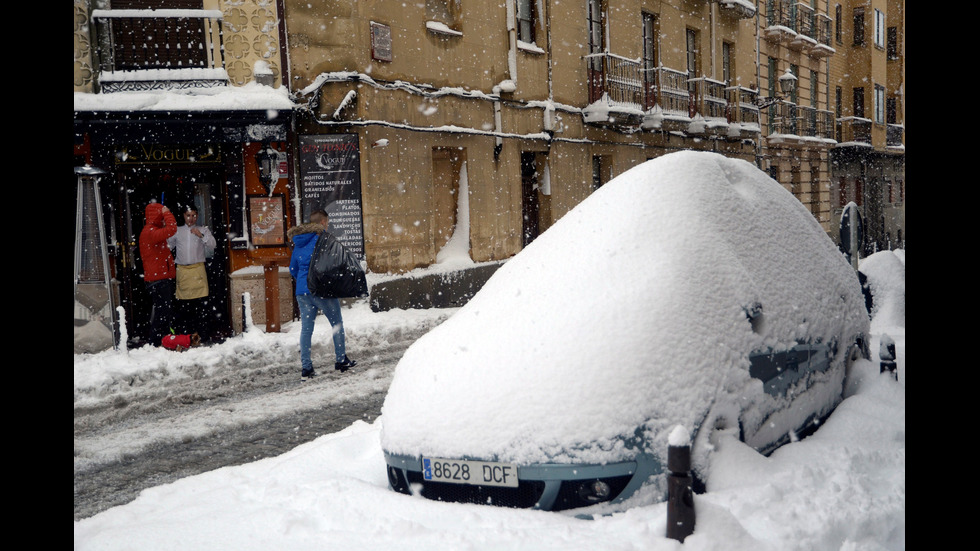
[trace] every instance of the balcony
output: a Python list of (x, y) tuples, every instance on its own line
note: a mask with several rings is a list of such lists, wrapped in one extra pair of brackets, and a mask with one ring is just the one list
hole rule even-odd
[(795, 14), (796, 0), (768, 0), (766, 6), (766, 28), (764, 29), (765, 37), (772, 42), (787, 42), (796, 36), (796, 18)]
[(692, 134), (701, 134), (721, 136), (727, 135), (729, 129), (727, 112), (728, 106), (725, 90), (726, 86), (724, 82), (714, 80), (704, 77), (692, 79), (688, 79), (688, 88), (693, 91), (694, 111), (695, 115), (687, 131)]
[(772, 43), (785, 45), (794, 50), (803, 52), (816, 57), (824, 57), (834, 54), (835, 50), (830, 46), (831, 28), (831, 21), (828, 16), (817, 13), (811, 6), (792, 0), (766, 0), (766, 27), (764, 31), (765, 38)]
[(166, 89), (206, 88), (226, 85), (228, 80), (224, 65), (224, 51), (220, 10), (162, 9), (158, 10), (93, 10), (92, 14), (97, 42), (96, 54), (100, 71), (99, 81), (103, 92)]
[(585, 57), (588, 68), (589, 94), (589, 104), (583, 111), (584, 122), (600, 125), (639, 125), (643, 117), (644, 93), (644, 82), (639, 60), (630, 59), (610, 53), (590, 54)]
[(904, 149), (904, 125), (900, 124), (888, 124), (886, 132), (886, 147), (893, 148), (900, 148)]
[(805, 4), (797, 3), (795, 6), (794, 15), (796, 36), (790, 38), (789, 45), (792, 49), (799, 50), (809, 50), (817, 44), (813, 8)]
[(799, 117), (800, 110), (795, 103), (784, 101), (780, 101), (768, 107), (768, 134), (767, 138), (770, 143), (787, 145), (798, 144), (802, 141), (799, 132), (799, 128), (800, 124)]
[(810, 138), (817, 137), (817, 111), (815, 107), (798, 106), (797, 111), (799, 118), (797, 127), (799, 136)]
[(826, 110), (816, 110), (816, 137), (830, 142), (834, 141), (834, 113)]
[(839, 129), (838, 146), (871, 146), (871, 136), (872, 120), (861, 117), (843, 117), (838, 119)]
[(814, 22), (817, 42), (812, 48), (809, 53), (812, 57), (827, 57), (832, 55), (837, 51), (831, 46), (832, 32), (832, 21), (829, 16), (822, 14), (816, 14)]
[(756, 6), (752, 0), (717, 0), (723, 11), (731, 14), (740, 19), (748, 19), (754, 17), (756, 14)]
[(760, 111), (757, 103), (758, 91), (742, 87), (730, 87), (726, 89), (728, 96), (728, 113), (729, 127), (728, 136), (732, 138), (738, 138), (753, 139), (758, 138), (761, 133), (760, 118)]
[(646, 71), (647, 79), (645, 106), (647, 110), (642, 126), (646, 130), (687, 131), (693, 115), (693, 96), (687, 85), (688, 76), (686, 72), (676, 70), (660, 66)]

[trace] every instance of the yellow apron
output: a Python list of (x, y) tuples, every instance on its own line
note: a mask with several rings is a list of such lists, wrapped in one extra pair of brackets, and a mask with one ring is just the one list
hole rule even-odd
[(177, 265), (176, 270), (176, 298), (180, 300), (187, 300), (205, 297), (209, 294), (205, 265), (203, 262), (189, 265)]

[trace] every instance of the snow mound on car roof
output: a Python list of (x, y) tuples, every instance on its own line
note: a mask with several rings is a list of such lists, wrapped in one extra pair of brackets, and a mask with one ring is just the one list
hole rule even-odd
[[(809, 337), (831, 338), (862, 303), (856, 278), (811, 214), (787, 191), (749, 163), (711, 153), (677, 152), (639, 165), (603, 186), (502, 267), (463, 309), (417, 342), (403, 355), (383, 407), (383, 448), (397, 454), (479, 458), (526, 463), (611, 461), (632, 454), (623, 441), (643, 425), (664, 450), (669, 429), (678, 423), (692, 429), (702, 420), (719, 388), (744, 385), (749, 352), (764, 346), (779, 347)], [(762, 303), (765, 322), (754, 331), (747, 319), (746, 308)], [(804, 315), (814, 312), (834, 312), (826, 317)]]

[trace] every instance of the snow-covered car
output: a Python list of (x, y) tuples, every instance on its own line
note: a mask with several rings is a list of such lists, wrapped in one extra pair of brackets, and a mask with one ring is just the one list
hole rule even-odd
[(808, 430), (832, 412), (842, 398), (842, 387), (849, 364), (867, 353), (868, 318), (857, 277), (811, 214), (792, 195), (751, 164), (712, 153), (678, 152), (636, 166), (600, 188), (501, 268), (463, 309), (411, 346), (398, 365), (382, 411), (382, 443), (391, 489), (438, 500), (557, 510), (628, 500), (623, 506), (656, 501), (664, 496), (668, 434), (679, 424), (692, 435), (695, 470), (702, 479), (710, 472), (712, 435), (723, 429), (764, 453)]

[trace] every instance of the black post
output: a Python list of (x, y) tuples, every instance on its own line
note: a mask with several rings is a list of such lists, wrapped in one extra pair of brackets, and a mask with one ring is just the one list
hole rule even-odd
[(690, 443), (683, 445), (669, 445), (668, 450), (668, 499), (666, 537), (683, 542), (686, 537), (693, 533), (695, 525), (695, 516), (692, 486), (692, 477), (690, 473), (691, 457)]
[(247, 332), (248, 326), (248, 317), (250, 314), (250, 293), (244, 293), (241, 295), (242, 301), (241, 305), (242, 313), (242, 333)]
[(897, 372), (896, 353), (894, 340), (888, 334), (882, 334), (880, 341), (879, 353), (880, 363), (880, 373), (889, 372), (897, 382)]

